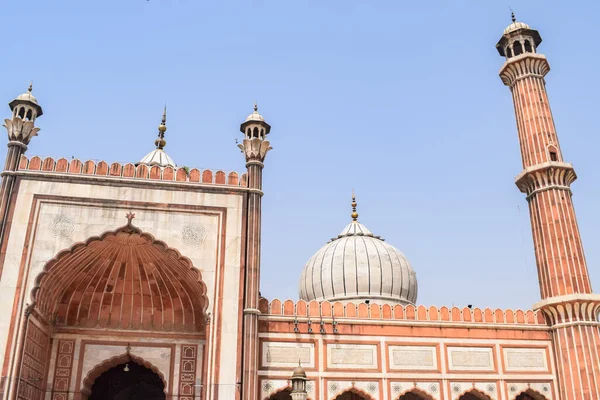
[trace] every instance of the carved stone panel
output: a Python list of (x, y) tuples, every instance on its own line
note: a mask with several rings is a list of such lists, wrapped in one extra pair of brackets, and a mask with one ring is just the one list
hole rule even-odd
[(389, 351), (390, 369), (395, 370), (437, 370), (438, 367), (437, 362), (436, 346), (411, 346), (403, 345), (401, 346), (390, 346)]
[(262, 342), (262, 365), (266, 367), (296, 367), (300, 361), (304, 368), (315, 368), (314, 355), (314, 344), (310, 343), (271, 342)]
[(478, 371), (494, 371), (494, 364), (493, 349), (484, 347), (448, 347), (449, 361), (449, 370)]
[(377, 345), (347, 344), (327, 344), (327, 367), (330, 368), (351, 369), (355, 368), (360, 369), (378, 369)]
[(504, 348), (503, 351), (504, 355), (505, 369), (508, 372), (515, 371), (544, 372), (548, 371), (548, 366), (546, 350), (542, 348)]

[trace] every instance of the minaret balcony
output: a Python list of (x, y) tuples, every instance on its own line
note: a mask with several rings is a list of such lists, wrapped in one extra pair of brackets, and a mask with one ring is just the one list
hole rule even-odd
[(515, 178), (515, 183), (522, 192), (527, 194), (528, 200), (532, 195), (545, 190), (554, 189), (570, 191), (570, 184), (578, 178), (572, 164), (558, 161), (549, 161), (526, 168)]
[(546, 58), (543, 54), (533, 53), (522, 53), (522, 54), (506, 60), (500, 70), (499, 74), (503, 82), (507, 86), (511, 87), (519, 80), (529, 77), (537, 77), (541, 79), (550, 71), (550, 67)]

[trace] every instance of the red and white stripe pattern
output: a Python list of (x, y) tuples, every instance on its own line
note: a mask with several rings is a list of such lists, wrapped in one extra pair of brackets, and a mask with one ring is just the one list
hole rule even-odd
[(545, 56), (538, 54), (524, 54), (507, 62), (499, 73), (503, 81), (512, 91), (524, 171), (517, 177), (517, 185), (528, 197), (534, 245), (542, 299), (548, 299), (540, 306), (548, 315), (554, 338), (553, 344), (558, 374), (560, 398), (564, 400), (579, 400), (600, 399), (600, 333), (597, 318), (600, 305), (600, 297), (593, 295), (579, 230), (571, 197), (570, 184), (577, 178), (570, 164), (564, 163), (545, 87), (544, 77), (550, 68)]

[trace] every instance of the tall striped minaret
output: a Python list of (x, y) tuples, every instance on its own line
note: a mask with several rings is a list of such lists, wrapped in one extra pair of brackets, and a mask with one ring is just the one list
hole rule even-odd
[(240, 129), (244, 136), (243, 142), (238, 145), (246, 159), (249, 192), (247, 196), (247, 210), (246, 247), (243, 275), (244, 279), (243, 319), (241, 388), (239, 399), (244, 400), (257, 400), (259, 395), (258, 378), (259, 345), (258, 336), (258, 317), (260, 313), (258, 309), (259, 299), (260, 267), (261, 228), (262, 173), (266, 155), (271, 149), (270, 143), (267, 138), (271, 128), (262, 115), (258, 113), (258, 108), (255, 103), (254, 110), (241, 125)]
[(536, 260), (542, 300), (534, 306), (544, 311), (552, 328), (559, 391), (561, 400), (590, 399), (600, 399), (600, 325), (597, 320), (600, 303), (600, 296), (593, 294), (573, 204), (570, 184), (577, 178), (572, 165), (564, 161), (549, 104), (544, 77), (551, 70), (546, 57), (536, 51), (542, 40), (538, 32), (522, 22), (517, 22), (513, 14), (511, 23), (496, 46), (500, 55), (507, 58), (500, 71), (501, 80), (512, 92), (523, 166), (523, 171), (516, 177), (516, 183), (520, 190), (526, 194), (529, 206)]

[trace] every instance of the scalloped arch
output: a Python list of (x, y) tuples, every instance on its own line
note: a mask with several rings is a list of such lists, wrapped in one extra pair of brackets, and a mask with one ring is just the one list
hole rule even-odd
[(492, 400), (489, 396), (479, 390), (475, 388), (472, 388), (465, 391), (459, 395), (456, 399), (461, 400), (471, 400), (471, 398), (474, 398), (480, 400)]
[(189, 259), (153, 236), (130, 224), (77, 243), (59, 253), (47, 263), (35, 280), (31, 295), (32, 300), (39, 312), (55, 325), (149, 330), (202, 332), (208, 303), (206, 288), (199, 270), (194, 267)]
[(371, 395), (360, 389), (354, 386), (351, 386), (353, 387), (343, 389), (341, 390), (337, 393), (330, 399), (335, 400), (345, 400), (343, 396), (347, 394), (355, 394), (362, 397), (363, 399), (364, 400), (375, 400)]
[(419, 399), (424, 400), (435, 400), (431, 395), (417, 388), (412, 388), (405, 391), (399, 395), (396, 399), (397, 400), (409, 400), (405, 398), (409, 397), (406, 395), (413, 395), (419, 397)]
[[(517, 394), (513, 397), (510, 397), (511, 400), (519, 399), (519, 396), (521, 396), (525, 395), (534, 400), (548, 400), (547, 397), (546, 397), (534, 389), (529, 388), (524, 390), (523, 390)], [(528, 398), (526, 398), (522, 400), (526, 400)]]
[(97, 378), (105, 372), (112, 368), (124, 363), (132, 361), (149, 369), (159, 376), (163, 383), (165, 395), (168, 395), (168, 385), (162, 372), (154, 365), (140, 357), (126, 353), (120, 354), (122, 355), (115, 356), (100, 363), (93, 367), (88, 373), (84, 379), (82, 384), (81, 393), (87, 398), (91, 393), (92, 386)]

